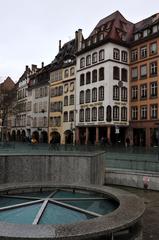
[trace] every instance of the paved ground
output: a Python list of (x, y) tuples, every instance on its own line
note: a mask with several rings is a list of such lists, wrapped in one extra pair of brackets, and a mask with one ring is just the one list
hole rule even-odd
[(143, 240), (159, 240), (159, 191), (142, 190), (133, 188), (126, 187), (122, 187), (118, 186), (118, 188), (121, 188), (129, 191), (136, 194), (137, 195), (142, 198), (143, 198), (144, 201), (146, 206), (146, 210), (143, 217)]

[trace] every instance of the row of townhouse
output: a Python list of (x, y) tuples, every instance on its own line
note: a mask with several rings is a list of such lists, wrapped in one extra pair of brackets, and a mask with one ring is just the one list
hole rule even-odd
[(81, 29), (75, 32), (75, 38), (61, 46), (61, 41), (59, 41), (59, 52), (51, 63), (45, 67), (43, 63), (40, 69), (34, 64), (31, 69), (28, 66), (18, 83), (17, 98), (17, 107), (14, 116), (14, 125), (11, 130), (11, 135), (13, 139), (23, 140), (34, 136), (38, 141), (45, 142), (57, 142), (63, 144), (75, 143), (84, 144), (93, 144), (104, 143), (113, 144), (125, 142), (139, 146), (153, 146), (158, 144), (159, 134), (158, 128), (159, 120), (159, 95), (158, 91), (159, 81), (159, 14), (156, 14), (135, 24), (128, 21), (123, 17), (119, 11), (116, 12), (101, 20), (85, 40)]

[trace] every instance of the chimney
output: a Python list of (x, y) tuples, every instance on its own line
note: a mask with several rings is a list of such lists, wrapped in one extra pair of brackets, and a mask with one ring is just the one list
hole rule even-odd
[(41, 65), (42, 69), (44, 66), (44, 62), (42, 62)]
[(37, 65), (33, 64), (32, 63), (31, 68), (32, 72), (36, 72), (37, 68)]
[(78, 40), (78, 46), (77, 50), (80, 51), (82, 48), (82, 41), (83, 37), (82, 33), (82, 29), (78, 29), (78, 34), (77, 32)]
[(61, 49), (61, 40), (59, 40), (59, 52)]
[(27, 72), (29, 68), (27, 64), (26, 66), (26, 70)]

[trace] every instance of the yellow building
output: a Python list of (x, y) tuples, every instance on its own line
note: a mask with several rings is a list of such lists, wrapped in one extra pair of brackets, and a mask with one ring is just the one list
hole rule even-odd
[(71, 40), (63, 45), (61, 49), (61, 40), (59, 43), (59, 52), (52, 63), (52, 68), (50, 76), (50, 105), (49, 128), (49, 142), (54, 143), (58, 143), (62, 144), (69, 143), (73, 143), (75, 138), (73, 134), (75, 127), (74, 118), (75, 108), (74, 95), (75, 89), (74, 85), (75, 77), (75, 61), (76, 59), (74, 54), (75, 50), (75, 40)]

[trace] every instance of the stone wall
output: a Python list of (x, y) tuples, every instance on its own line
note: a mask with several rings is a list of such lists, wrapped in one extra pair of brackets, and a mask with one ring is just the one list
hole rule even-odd
[(77, 154), (65, 155), (61, 155), (37, 156), (26, 156), (28, 155), (22, 156), (17, 155), (7, 156), (0, 156), (0, 184), (7, 183), (16, 183), (35, 182), (33, 183), (40, 182), (44, 182), (61, 183), (70, 184), (74, 183), (75, 184), (104, 184), (104, 167), (102, 157), (102, 153), (98, 154), (83, 154), (79, 155)]

